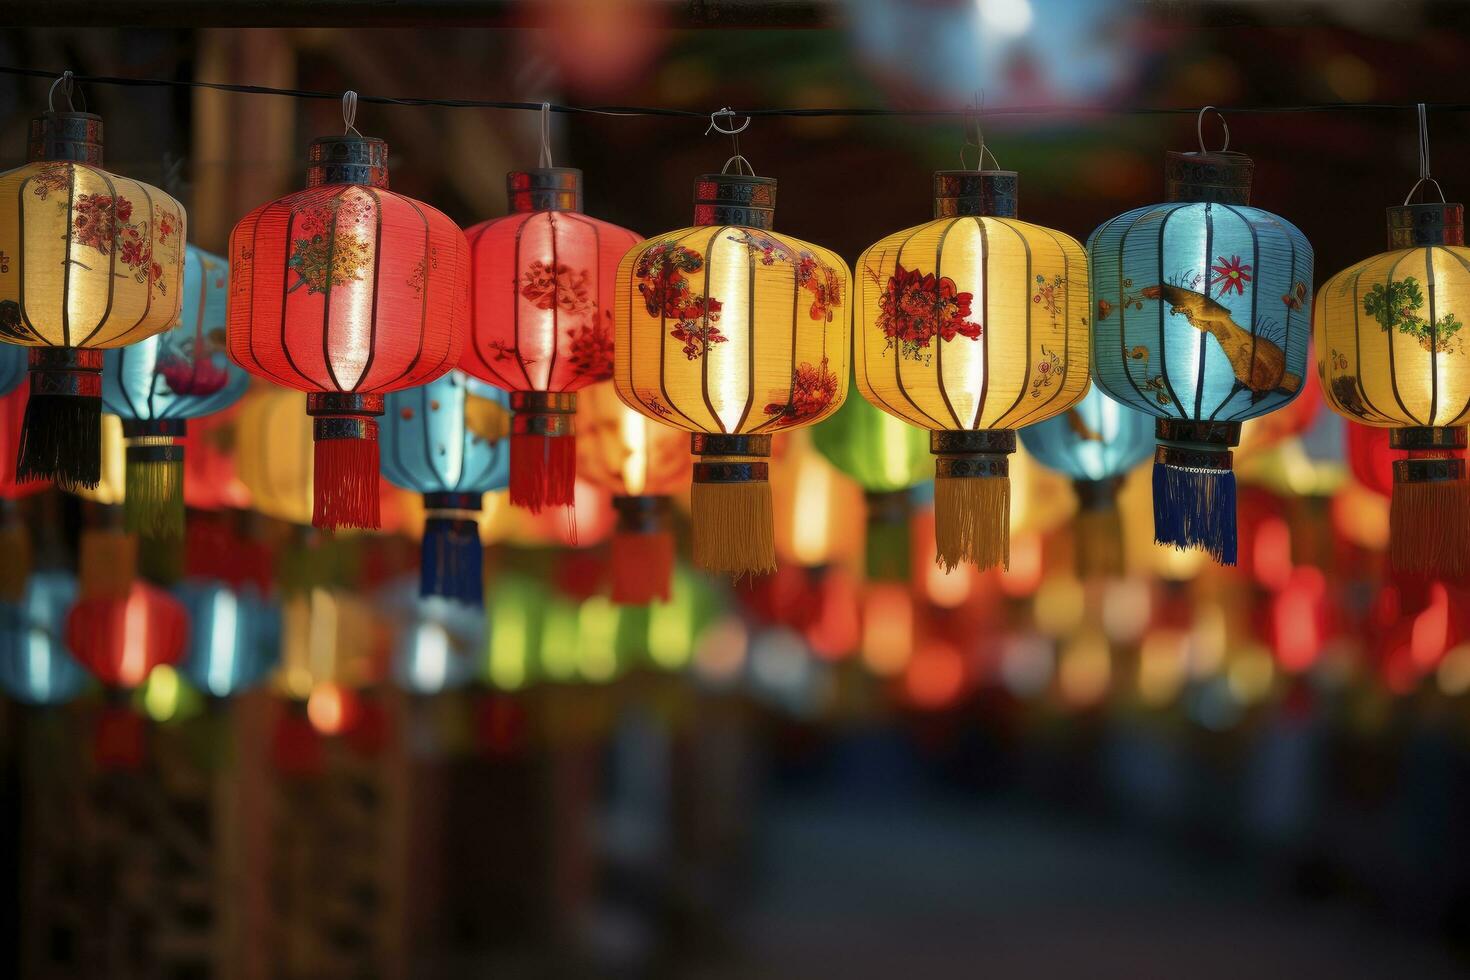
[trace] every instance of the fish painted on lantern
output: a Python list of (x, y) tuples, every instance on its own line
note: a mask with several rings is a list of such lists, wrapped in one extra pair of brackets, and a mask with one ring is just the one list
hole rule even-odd
[(1277, 343), (1243, 328), (1234, 321), (1229, 309), (1203, 293), (1173, 285), (1143, 287), (1141, 294), (1145, 298), (1169, 303), (1171, 314), (1183, 317), (1192, 326), (1215, 337), (1231, 366), (1238, 385), (1250, 391), (1253, 402), (1277, 391), (1292, 395), (1301, 388), (1301, 376), (1287, 371), (1285, 353)]

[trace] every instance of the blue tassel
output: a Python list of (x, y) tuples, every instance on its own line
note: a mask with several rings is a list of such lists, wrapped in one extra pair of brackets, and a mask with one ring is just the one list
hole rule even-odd
[(483, 551), (476, 523), (472, 521), (436, 518), (426, 520), (421, 552), (421, 596), (440, 596), (474, 605), (483, 604)]
[(1220, 564), (1234, 566), (1237, 560), (1236, 481), (1233, 470), (1183, 468), (1155, 462), (1153, 474), (1153, 493), (1156, 542), (1183, 550), (1193, 548), (1205, 550)]

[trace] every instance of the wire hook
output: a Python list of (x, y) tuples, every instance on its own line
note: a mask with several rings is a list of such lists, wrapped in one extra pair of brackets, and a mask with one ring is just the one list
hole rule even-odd
[(554, 167), (551, 146), (551, 104), (543, 101), (540, 112), (540, 147), (539, 166), (544, 169), (548, 169)]
[(358, 93), (354, 90), (346, 90), (342, 97), (342, 111), (344, 126), (344, 135), (351, 134), (361, 137), (362, 135), (356, 128), (355, 123), (358, 101)]
[(1228, 123), (1222, 113), (1215, 107), (1211, 105), (1205, 105), (1199, 112), (1197, 118), (1197, 136), (1200, 154), (1205, 154), (1211, 152), (1206, 149), (1203, 133), (1203, 124), (1206, 113), (1213, 111), (1220, 121), (1224, 132), (1224, 143), (1218, 152), (1223, 153), (1228, 151), (1230, 139), (1230, 133)]
[[(711, 113), (709, 125), (705, 132), (705, 136), (713, 132), (730, 136), (732, 141), (732, 156), (726, 163), (722, 173), (727, 172), (731, 163), (740, 160), (753, 177), (754, 172), (748, 160), (744, 158), (740, 151), (738, 135), (749, 127), (752, 121), (750, 116), (746, 116), (744, 121), (738, 128), (734, 127), (734, 119), (736, 114), (732, 108), (725, 107)], [(728, 117), (728, 128), (720, 125), (719, 116)]]
[(1403, 203), (1407, 206), (1419, 188), (1426, 183), (1431, 184), (1439, 194), (1440, 202), (1445, 203), (1444, 193), (1438, 181), (1431, 176), (1427, 121), (1427, 107), (1425, 103), (1417, 103), (1419, 164), (1419, 178), (1406, 196)]
[[(981, 119), (981, 113), (984, 103), (984, 89), (977, 90), (973, 105), (967, 106), (963, 115), (964, 125), (964, 142), (960, 150), (961, 169), (970, 169), (966, 159), (966, 151), (973, 146), (978, 150), (976, 164), (974, 168), (977, 172), (982, 170), (987, 154), (996, 170), (1001, 168), (994, 154), (986, 144)], [(974, 139), (972, 140), (972, 127)]]
[(48, 94), (48, 110), (55, 112), (55, 97), (58, 87), (62, 88), (63, 93), (67, 101), (67, 111), (75, 111), (75, 106), (73, 101), (74, 81), (74, 73), (70, 70), (66, 70), (53, 83)]

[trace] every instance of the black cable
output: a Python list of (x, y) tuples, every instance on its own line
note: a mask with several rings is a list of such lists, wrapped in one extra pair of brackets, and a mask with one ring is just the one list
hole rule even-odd
[[(76, 82), (101, 85), (203, 89), (241, 94), (284, 96), (303, 99), (340, 101), (343, 93), (281, 88), (244, 84), (73, 74)], [(733, 115), (752, 117), (957, 117), (975, 114), (974, 108), (889, 108), (835, 107), (831, 108), (762, 108), (737, 110)], [(1176, 115), (1199, 113), (1199, 107), (1119, 107), (1090, 105), (988, 106), (981, 113), (986, 117), (1013, 115)], [(1216, 106), (1221, 113), (1248, 114), (1417, 110), (1418, 102), (1400, 103), (1345, 102), (1272, 106), (1266, 105)], [(358, 95), (358, 102), (389, 105), (542, 111), (541, 102)], [(710, 114), (700, 110), (638, 106), (583, 106), (549, 103), (550, 112), (706, 119)], [(0, 66), (0, 75), (55, 79), (63, 73), (37, 69)], [(1442, 112), (1470, 111), (1470, 103), (1449, 103), (1426, 103), (1427, 109)]]

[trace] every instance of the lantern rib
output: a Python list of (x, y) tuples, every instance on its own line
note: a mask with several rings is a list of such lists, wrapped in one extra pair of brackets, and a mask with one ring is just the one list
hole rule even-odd
[[(1207, 331), (1201, 330), (1199, 334), (1198, 361), (1195, 381), (1194, 408), (1191, 417), (1197, 419), (1202, 418), (1203, 398), (1207, 368), (1211, 360), (1209, 344), (1212, 335)], [(1204, 216), (1205, 234), (1201, 259), (1205, 274), (1204, 291), (1208, 299), (1209, 282), (1208, 273), (1214, 248), (1215, 231), (1214, 204), (1208, 201), (1204, 206)], [(1161, 315), (1165, 304), (1164, 299), (1159, 299)], [(1237, 389), (1238, 381), (1231, 388), (1232, 395)], [(1252, 334), (1254, 339), (1255, 322), (1252, 318)], [(1253, 302), (1257, 291), (1252, 288)], [(1259, 270), (1258, 262), (1252, 268)], [(1161, 275), (1160, 282), (1164, 281)]]
[[(1252, 285), (1251, 336), (1251, 354), (1249, 362), (1249, 376), (1254, 377), (1258, 353), (1258, 311), (1260, 290), (1258, 281)], [(1223, 208), (1241, 220), (1251, 235), (1252, 245), (1252, 269), (1261, 270), (1259, 237), (1253, 222), (1232, 205), (1222, 204)], [(1237, 383), (1217, 405), (1209, 417), (1212, 421), (1241, 392)], [(1288, 307), (1285, 317), (1287, 321), (1282, 350), (1284, 360), (1288, 353), (1284, 342), (1291, 336), (1290, 323), (1291, 311)], [(1288, 267), (1295, 270), (1295, 243), (1289, 233), (1286, 237), (1291, 249)], [(1241, 413), (1252, 407), (1248, 397), (1246, 405), (1231, 413), (1229, 420), (1238, 420)], [(1205, 255), (1208, 261), (1209, 255), (1208, 248)]]
[[(108, 294), (107, 305), (88, 339), (104, 325), (110, 315), (115, 296), (117, 248), (114, 241), (114, 247), (109, 250), (109, 262), (107, 282)], [(112, 228), (117, 228), (116, 217), (118, 194), (111, 176), (104, 171), (94, 171), (107, 187), (112, 204)], [(70, 251), (71, 229), (68, 227), (68, 267), (70, 264)], [(76, 169), (74, 164), (71, 171), (73, 184), (76, 178)]]
[[(747, 307), (752, 337), (747, 346), (747, 398), (734, 431), (743, 433), (755, 402), (755, 355), (754, 328), (756, 293), (756, 270), (754, 256), (748, 256), (747, 293)], [(793, 384), (795, 373), (796, 311), (795, 279), (793, 275), (792, 332), (792, 358), (789, 378)], [(756, 425), (752, 431), (760, 431), (763, 425)], [(791, 393), (788, 391), (788, 407), (790, 403)], [(779, 413), (775, 418), (780, 419)]]
[[(103, 339), (102, 344), (109, 346), (126, 346), (120, 342), (138, 330), (150, 316), (153, 299), (153, 285), (149, 278), (145, 283), (145, 308), (135, 323), (125, 331)], [(107, 309), (96, 325), (77, 346), (87, 346), (103, 328), (111, 311), (114, 281), (116, 277), (117, 242), (109, 251), (109, 300)], [(153, 236), (156, 228), (155, 205), (146, 185), (136, 185), (148, 204), (148, 220), (149, 236)], [(113, 202), (113, 227), (117, 228), (116, 215), (118, 195), (112, 182), (104, 176)], [(148, 275), (146, 268), (143, 274)]]
[[(70, 347), (70, 314), (68, 298), (70, 294), (70, 282), (72, 263), (72, 252), (74, 236), (69, 226), (66, 230), (66, 245), (63, 263), (63, 277), (61, 311), (61, 321), (64, 347)], [(68, 186), (67, 214), (71, 215), (75, 205), (76, 170), (74, 166), (69, 169), (71, 179)], [(115, 196), (114, 198), (114, 223), (115, 221)]]
[[(1126, 305), (1120, 304), (1118, 326), (1120, 360), (1126, 378), (1134, 389), (1138, 399), (1135, 408), (1155, 416), (1159, 414), (1148, 402), (1132, 374), (1126, 343)], [(1089, 279), (1092, 279), (1091, 257), (1093, 253), (1093, 244), (1103, 238), (1115, 223), (1136, 213), (1136, 211), (1114, 216), (1093, 232), (1085, 246), (1084, 252), (1089, 258)], [(1119, 292), (1122, 293), (1123, 261), (1122, 237), (1126, 237), (1127, 228), (1120, 237), (1118, 252), (1118, 274)], [(1090, 374), (1099, 375), (1094, 364), (1100, 360), (1095, 355), (1089, 368)], [(1090, 337), (1096, 338), (1096, 320), (1091, 325)], [(1089, 317), (1094, 317), (1097, 311), (1089, 309)], [(1088, 341), (1095, 347), (1095, 339)]]
[[(1409, 409), (1404, 402), (1397, 383), (1395, 348), (1395, 338), (1393, 332), (1389, 331), (1387, 335), (1389, 374), (1392, 392), (1396, 401), (1412, 424), (1416, 425), (1427, 424), (1420, 422), (1417, 415)], [(1404, 252), (1390, 264), (1387, 274), (1387, 281), (1392, 282), (1399, 264), (1406, 259), (1412, 249)]]
[[(1158, 302), (1158, 340), (1160, 371), (1163, 382), (1181, 418), (1189, 418), (1171, 382), (1166, 343), (1166, 303), (1160, 298)], [(1169, 220), (1187, 205), (1180, 205), (1166, 211), (1160, 222), (1159, 239), (1157, 251), (1158, 259), (1157, 281), (1161, 283), (1165, 282), (1165, 271), (1163, 266), (1165, 253), (1164, 242), (1166, 230)], [(1120, 242), (1120, 255), (1122, 250)]]
[[(17, 262), (18, 305), (22, 321), (31, 337), (40, 337), (27, 312), (25, 297), (25, 286), (27, 279), (25, 272), (25, 219), (26, 189), (34, 177), (28, 177), (20, 182), (17, 191), (17, 238), (19, 242)], [(75, 181), (74, 171), (71, 179)]]
[[(665, 404), (687, 421), (692, 431), (701, 431), (708, 427), (697, 424), (670, 396), (666, 384), (666, 349), (669, 333), (667, 326), (667, 316), (660, 303), (659, 386)], [(700, 233), (704, 229), (695, 227), (686, 234), (666, 241), (673, 245), (679, 245)], [(632, 334), (631, 323), (635, 308), (630, 289), (630, 338)], [(630, 349), (630, 380), (633, 363)]]
[[(485, 373), (498, 379), (498, 386), (510, 391), (516, 386), (485, 357), (471, 334), (471, 339), (467, 346), (468, 350), (473, 353), (475, 359), (483, 366)], [(486, 225), (471, 230), (474, 234), (473, 240), (467, 233), (466, 238), (470, 251), (470, 267), (475, 268), (476, 250), (484, 239)], [(472, 273), (469, 282), (470, 304), (470, 319), (472, 323), (476, 320), (475, 311), (478, 304), (479, 277)]]
[[(317, 386), (297, 365), (287, 342), (286, 330), (287, 326), (287, 306), (291, 288), (289, 284), (291, 249), (283, 249), (281, 285), (280, 324), (280, 349), (286, 361), (307, 386), (307, 391)], [(291, 232), (295, 225), (297, 210), (293, 203), (287, 210), (286, 242), (291, 242)], [(257, 229), (260, 221), (257, 217)], [(300, 386), (288, 385), (295, 388)]]
[[(1442, 251), (1456, 261), (1470, 273), (1470, 265), (1461, 254), (1451, 247), (1443, 247)], [(1470, 410), (1470, 397), (1466, 402), (1462, 409), (1444, 425), (1448, 426), (1461, 424), (1461, 421)]]
[[(375, 206), (374, 253), (372, 304), (369, 320), (369, 340), (367, 357), (356, 380), (350, 390), (356, 392), (365, 389), (371, 391), (390, 388), (407, 374), (407, 369), (392, 384), (376, 385), (369, 383), (370, 375), (377, 353), (379, 281), (381, 276), (382, 254), (382, 219), (383, 211), (382, 198), (374, 188), (363, 188), (372, 199)], [(418, 352), (413, 360), (415, 364), (422, 352), (424, 320), (421, 315), (418, 332)], [(425, 293), (428, 278), (426, 274), (425, 279)], [(425, 224), (427, 238), (427, 221)]]
[[(1074, 352), (1070, 346), (1073, 332), (1064, 328), (1064, 336), (1068, 345), (1065, 349), (1067, 354), (1057, 388), (1049, 398), (1021, 414), (1007, 428), (1019, 428), (1032, 423), (1027, 421), (1039, 412), (1047, 408), (1064, 394)], [(1063, 261), (1063, 277), (1068, 286), (1067, 295), (1068, 307), (1063, 315), (1070, 323), (1072, 295), (1070, 272), (1070, 257), (1067, 249), (1058, 233), (1054, 230), (1040, 225), (1029, 225), (1050, 237), (1056, 245)], [(1032, 281), (1028, 271), (1027, 283)], [(1049, 414), (1038, 421), (1043, 421)], [(1031, 307), (1028, 303), (1028, 314)]]
[[(553, 300), (551, 312), (551, 352), (546, 366), (545, 389), (549, 390), (565, 390), (565, 385), (558, 389), (553, 384), (557, 360), (559, 356), (562, 333), (560, 322), (561, 305), (555, 291), (560, 287), (553, 287)], [(558, 274), (559, 259), (557, 217), (556, 212), (546, 212), (546, 220), (550, 231), (552, 275), (555, 282)]]
[[(1034, 266), (1032, 253), (1029, 241), (1019, 228), (1009, 220), (997, 218), (996, 223), (1015, 234), (1022, 245), (1026, 259), (1026, 272), (1023, 280), (1024, 286), (1023, 296), (1026, 313), (1026, 360), (1015, 400), (996, 420), (994, 424), (987, 428), (1015, 428), (1014, 424), (1002, 425), (1022, 402), (1025, 396), (1031, 372), (1033, 331), (1033, 304), (1029, 302), (1029, 290), (1032, 279)], [(978, 429), (980, 420), (980, 409), (977, 408), (974, 427)], [(987, 378), (989, 374), (988, 355), (987, 357)], [(986, 288), (988, 293), (988, 275), (986, 276)]]
[[(273, 369), (265, 366), (255, 348), (256, 330), (246, 330), (247, 342), (246, 349), (261, 374), (270, 377), (284, 387), (295, 389), (296, 385), (290, 384), (286, 378)], [(244, 220), (253, 220), (250, 228), (251, 242), (251, 256), (258, 255), (258, 234), (262, 209), (258, 209)], [(246, 315), (246, 323), (253, 323), (255, 291), (250, 288), (247, 292), (249, 309)], [(255, 275), (255, 264), (252, 258), (249, 275), (252, 285)], [(239, 227), (238, 224), (231, 234), (231, 253), (235, 252), (233, 247), (234, 237)], [(287, 218), (287, 231), (289, 236), (292, 218)]]
[(512, 263), (512, 277), (513, 338), (517, 364), (520, 368), (528, 390), (535, 390), (536, 386), (529, 375), (524, 357), (521, 352), (520, 337), (520, 300), (515, 291), (514, 270), (521, 269), (521, 241), (524, 230), (534, 216), (521, 221), (516, 227)]
[[(945, 341), (937, 331), (934, 337), (934, 369), (936, 385), (946, 409), (953, 420), (955, 429), (968, 428), (958, 416), (948, 392), (943, 369), (943, 356)], [(983, 220), (978, 217), (974, 219), (979, 227), (982, 241), (981, 255), (982, 277), (982, 289), (988, 297), (989, 269), (989, 252)], [(934, 276), (940, 280), (943, 276), (942, 257), (945, 240), (957, 222), (948, 222), (936, 243)], [(988, 332), (988, 305), (982, 304), (982, 321), (985, 325), (984, 332)], [(985, 378), (988, 382), (989, 373), (988, 348), (984, 357)], [(977, 403), (976, 420), (984, 402), (983, 392)]]
[[(336, 373), (331, 354), (331, 317), (332, 297), (336, 284), (334, 280), (337, 230), (341, 209), (340, 205), (346, 194), (345, 189), (334, 196), (339, 205), (332, 209), (331, 223), (326, 231), (327, 248), (325, 262), (326, 273), (322, 315), (322, 353), (323, 363), (329, 379), (336, 390), (342, 391), (343, 387)], [(381, 251), (375, 237), (374, 248), (375, 273), (374, 278), (374, 302), (376, 302), (377, 283), (376, 264), (380, 259)]]
[[(894, 367), (895, 381), (901, 395), (919, 414), (933, 423), (933, 428), (942, 430), (947, 427), (916, 402), (904, 383), (902, 372), (902, 357), (899, 352), (899, 347), (894, 345)], [(908, 230), (907, 234), (898, 245), (894, 260), (896, 266), (901, 264), (904, 250), (927, 225), (920, 225)], [(940, 342), (936, 336), (936, 342)]]
[(1425, 248), (1425, 266), (1426, 288), (1429, 310), (1428, 322), (1430, 333), (1430, 404), (1427, 419), (1429, 425), (1435, 425), (1438, 412), (1438, 350), (1436, 320), (1436, 286), (1434, 274), (1433, 259), (1435, 247), (1431, 245)]
[[(868, 354), (866, 342), (861, 344), (863, 383), (860, 387), (864, 396), (882, 403), (880, 407), (892, 415), (910, 424), (916, 424), (913, 419), (897, 409), (873, 386), (869, 369), (870, 358)], [(853, 323), (866, 322), (858, 314), (860, 306), (864, 308), (861, 316), (866, 317), (866, 293), (859, 276), (855, 274), (854, 278)], [(854, 329), (851, 333), (849, 345), (850, 356), (855, 362), (860, 341), (858, 330)], [(865, 274), (868, 270), (868, 257), (873, 250), (869, 249), (858, 258), (858, 269)], [(882, 257), (879, 261), (881, 267)]]
[[(701, 396), (715, 426), (722, 434), (728, 431), (723, 420), (713, 406), (708, 385), (709, 359), (713, 352), (707, 347), (700, 359), (701, 367)], [(728, 226), (719, 226), (714, 233), (706, 239), (707, 254), (704, 263), (703, 295), (709, 298), (711, 275), (717, 242)], [(747, 310), (744, 328), (745, 338), (748, 350), (754, 346), (750, 328), (753, 310)], [(706, 337), (709, 332), (710, 303), (706, 302), (703, 305), (703, 324)], [(746, 384), (750, 383), (751, 377), (748, 373)]]
[(1368, 260), (1360, 264), (1352, 275), (1352, 302), (1354, 329), (1354, 377), (1358, 391), (1366, 408), (1390, 425), (1395, 421), (1386, 413), (1379, 409), (1368, 394), (1361, 376), (1362, 359), (1361, 350), (1361, 332), (1359, 298), (1359, 284), (1362, 276), (1368, 265)]

